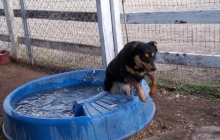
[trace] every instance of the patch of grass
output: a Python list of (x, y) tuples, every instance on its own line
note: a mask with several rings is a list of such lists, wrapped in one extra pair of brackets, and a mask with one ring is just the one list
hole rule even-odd
[(158, 81), (158, 87), (167, 87), (169, 84), (167, 81)]
[(208, 72), (208, 68), (204, 68), (200, 69), (201, 72), (206, 73)]
[(175, 88), (175, 87), (177, 83), (169, 80), (158, 80), (157, 86), (160, 88)]
[(219, 84), (213, 85), (215, 84), (209, 84), (193, 83), (189, 83), (175, 82), (167, 80), (159, 80), (158, 83), (158, 88), (165, 88), (171, 92), (176, 94), (177, 93), (189, 95), (194, 95), (206, 97), (210, 99), (220, 101), (220, 93), (219, 88), (220, 90), (220, 86)]
[(198, 93), (202, 91), (202, 92), (207, 91), (213, 90), (220, 87), (220, 86), (216, 85), (204, 84), (188, 83), (184, 84), (182, 84), (176, 88), (175, 92), (178, 92), (188, 94), (194, 94)]

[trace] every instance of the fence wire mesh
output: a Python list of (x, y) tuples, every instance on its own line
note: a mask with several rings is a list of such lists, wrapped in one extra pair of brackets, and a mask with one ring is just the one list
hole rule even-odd
[(135, 1), (129, 0), (125, 0), (125, 8), (126, 12), (134, 12), (153, 11), (164, 11), (183, 10), (192, 10), (211, 9), (219, 9), (220, 4), (219, 0), (156, 0), (158, 1), (152, 0), (141, 0)]
[[(126, 43), (127, 41), (127, 35), (129, 41), (137, 40), (144, 41), (148, 41), (152, 40), (157, 41), (159, 51), (189, 53), (209, 55), (211, 54), (220, 55), (220, 24), (128, 24), (126, 25), (128, 36), (126, 33), (124, 24), (122, 24), (123, 41)], [(220, 0), (188, 0), (184, 1), (178, 0), (156, 0), (158, 1), (150, 0), (141, 0), (135, 1), (129, 0), (125, 0), (124, 5), (125, 13), (142, 12), (164, 11), (199, 10), (208, 10), (219, 9), (220, 5)], [(206, 68), (191, 66), (182, 66), (167, 64), (157, 64), (158, 70), (157, 76), (162, 80), (162, 79), (180, 82), (185, 82), (208, 83), (219, 84), (220, 80), (220, 69), (212, 68)], [(120, 10), (121, 8), (121, 13), (123, 13), (123, 5), (121, 0)]]
[[(96, 1), (82, 0), (25, 0), (24, 3), (27, 20), (27, 26), (34, 63), (34, 67), (40, 71), (45, 71), (56, 72), (62, 70), (92, 68), (102, 68), (102, 63), (101, 52), (99, 40), (99, 34), (96, 13)], [(159, 47), (159, 51), (164, 51), (188, 53), (209, 54), (220, 54), (220, 24), (128, 24), (127, 27), (129, 41), (137, 40), (144, 41), (154, 40), (158, 42)], [(156, 0), (140, 0), (136, 1), (130, 0), (125, 0), (125, 12), (167, 11), (188, 10), (202, 10), (219, 9), (220, 5), (220, 0), (187, 0), (183, 1), (179, 0)], [(164, 64), (157, 64), (158, 68), (158, 75), (160, 79), (166, 79), (189, 82), (206, 82), (219, 83), (220, 79), (220, 70), (213, 68), (201, 68), (190, 66), (183, 66)], [(11, 17), (13, 21), (13, 26), (14, 36), (18, 38), (17, 55), (18, 59), (28, 65), (30, 64), (30, 60), (27, 48), (23, 26), (21, 5), (19, 0), (10, 0), (11, 6), (9, 10), (13, 11), (14, 17)], [(0, 49), (11, 50), (9, 39), (9, 35), (3, 5), (0, 1)], [(123, 42), (126, 43), (125, 27), (122, 24)], [(122, 14), (122, 4), (120, 4), (120, 9)]]
[[(13, 22), (13, 27), (14, 37), (18, 38), (17, 55), (18, 60), (29, 65), (30, 63), (30, 53), (27, 49), (27, 41), (25, 37), (24, 26), (22, 14), (22, 10), (25, 10), (26, 16), (27, 27), (31, 50), (33, 57), (33, 65), (36, 67), (41, 67), (42, 71), (48, 71), (52, 72), (75, 69), (94, 68), (102, 68), (101, 50), (99, 40), (99, 33), (96, 12), (96, 1), (80, 0), (76, 0), (72, 1), (68, 0), (19, 0), (11, 0), (11, 5), (8, 10), (13, 12), (14, 16), (10, 17)], [(0, 49), (12, 50), (9, 46), (9, 34), (7, 31), (7, 27), (2, 2), (1, 5), (1, 14), (0, 18), (1, 26), (0, 34), (1, 38), (1, 42)], [(25, 9), (21, 8), (21, 1), (23, 1)]]
[(6, 18), (2, 15), (4, 15), (3, 6), (1, 2), (0, 3), (0, 47), (3, 51), (4, 50), (10, 51), (10, 46), (9, 42), (6, 41), (9, 40), (8, 34), (8, 30), (6, 24)]

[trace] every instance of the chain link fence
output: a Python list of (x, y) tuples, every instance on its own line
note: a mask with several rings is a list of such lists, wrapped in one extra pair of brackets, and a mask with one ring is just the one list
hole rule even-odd
[[(24, 5), (26, 14), (28, 34), (30, 39), (30, 44), (33, 57), (33, 66), (40, 71), (49, 71), (54, 73), (67, 70), (91, 68), (101, 68), (102, 64), (101, 51), (99, 39), (99, 32), (96, 13), (96, 1), (80, 0), (25, 0)], [(131, 41), (136, 40), (145, 41), (154, 40), (158, 42), (159, 47), (159, 51), (206, 54), (220, 54), (220, 24), (127, 24), (128, 40)], [(159, 0), (155, 1), (151, 0), (140, 0), (136, 1), (130, 0), (125, 0), (125, 12), (162, 11), (193, 10), (201, 10), (218, 9), (220, 6), (220, 0), (188, 0), (184, 1), (178, 0)], [(215, 84), (220, 82), (220, 70), (213, 68), (206, 68), (190, 66), (184, 66), (165, 64), (157, 64), (158, 70), (158, 75), (160, 79), (165, 79), (178, 81), (204, 83), (205, 82), (215, 83)], [(24, 26), (22, 18), (21, 0), (10, 0), (12, 6), (10, 7), (14, 14), (13, 20), (14, 25), (13, 26), (14, 36), (18, 38), (17, 55), (19, 61), (30, 66), (30, 52), (28, 53), (27, 41), (25, 37)], [(3, 5), (0, 1), (0, 49), (11, 51), (11, 49)], [(124, 25), (122, 25), (123, 40), (123, 44), (127, 43)], [(122, 3), (120, 9), (122, 14)]]
[[(102, 68), (101, 50), (99, 40), (99, 33), (96, 12), (96, 1), (78, 0), (71, 1), (69, 0), (20, 0), (11, 0), (11, 5), (8, 10), (13, 12), (14, 16), (10, 17), (13, 22), (12, 24), (14, 37), (18, 39), (16, 48), (16, 60), (23, 63), (28, 64), (26, 65), (32, 64), (40, 70), (54, 72), (77, 69), (92, 68)], [(11, 50), (9, 43), (9, 34), (7, 31), (7, 26), (2, 2), (0, 6), (1, 13), (0, 20), (1, 24), (0, 37), (0, 49)], [(25, 19), (22, 16), (22, 12), (25, 12)], [(24, 24), (26, 18), (27, 27), (24, 27)], [(24, 2), (24, 9), (22, 9), (22, 2)], [(28, 47), (28, 40), (30, 45)], [(28, 48), (32, 48), (29, 51)]]
[(0, 1), (0, 49), (10, 51), (10, 46), (9, 42), (7, 42), (9, 39), (7, 27), (6, 23), (6, 19), (4, 15), (4, 12), (2, 3)]
[(153, 11), (166, 11), (185, 10), (192, 10), (211, 9), (219, 9), (220, 3), (220, 1), (218, 0), (156, 0), (158, 1), (150, 0), (141, 0), (135, 1), (129, 0), (125, 0), (125, 11), (128, 12), (134, 12)]
[[(157, 41), (159, 51), (171, 52), (192, 53), (197, 54), (216, 55), (220, 55), (220, 24), (184, 24), (127, 24), (126, 26), (128, 34), (128, 41), (137, 40), (146, 41), (153, 40)], [(138, 0), (140, 1), (125, 0), (124, 5), (125, 13), (133, 12), (174, 11), (189, 10), (187, 11), (200, 10), (208, 10), (219, 9), (220, 5), (220, 0), (187, 0), (183, 1), (179, 0), (159, 0), (155, 1), (151, 0)], [(180, 82), (187, 82), (219, 84), (220, 82), (220, 69), (212, 68), (206, 68), (200, 67), (179, 65), (163, 64), (157, 64), (158, 70), (157, 75), (159, 79), (164, 80), (162, 79)], [(124, 25), (122, 25), (123, 41), (127, 43), (127, 37)], [(121, 2), (121, 13), (123, 13), (123, 5)]]

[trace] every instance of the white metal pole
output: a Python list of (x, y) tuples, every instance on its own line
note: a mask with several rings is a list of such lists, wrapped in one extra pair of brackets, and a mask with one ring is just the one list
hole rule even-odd
[(14, 32), (14, 24), (15, 26), (14, 20), (13, 5), (11, 0), (2, 0), (3, 5), (6, 19), (7, 26), (9, 34), (10, 39), (10, 43), (12, 55), (16, 60), (18, 56), (17, 52), (18, 46), (18, 39), (15, 33)]
[(113, 39), (112, 23), (111, 18), (110, 5), (109, 0), (96, 0), (97, 11), (98, 21), (99, 28), (100, 40), (102, 53), (102, 57), (103, 67), (106, 68), (108, 64), (115, 56), (114, 44)]
[(115, 50), (115, 55), (117, 55), (123, 47), (122, 35), (121, 30), (122, 30), (121, 27), (120, 15), (119, 4), (118, 0), (110, 0), (111, 12), (112, 25), (113, 33), (114, 44)]

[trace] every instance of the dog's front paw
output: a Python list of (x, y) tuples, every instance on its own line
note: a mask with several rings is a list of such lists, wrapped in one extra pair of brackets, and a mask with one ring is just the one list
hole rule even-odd
[(143, 90), (139, 90), (138, 92), (137, 90), (139, 98), (142, 102), (146, 102), (146, 96)]
[(150, 97), (152, 97), (156, 94), (157, 88), (157, 80), (155, 76), (153, 75), (148, 74), (147, 76), (151, 79), (152, 82), (150, 88), (150, 92), (149, 93)]
[(152, 90), (152, 88), (149, 93), (149, 94), (151, 98), (156, 94), (156, 90)]

